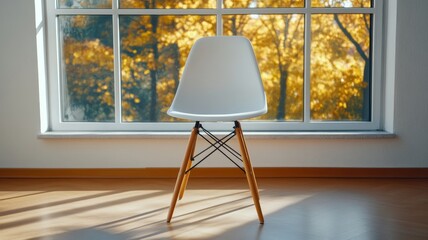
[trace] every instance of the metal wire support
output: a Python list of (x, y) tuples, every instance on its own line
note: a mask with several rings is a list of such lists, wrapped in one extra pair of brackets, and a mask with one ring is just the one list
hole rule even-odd
[[(238, 164), (235, 160), (243, 161), (240, 153), (226, 143), (236, 136), (236, 132), (235, 129), (231, 132), (225, 136), (221, 138), (219, 138), (212, 133), (208, 130), (204, 128), (200, 122), (196, 122), (194, 127), (198, 129), (198, 135), (202, 138), (210, 145), (204, 149), (197, 154), (191, 157), (192, 162), (198, 157), (203, 157), (200, 160), (185, 172), (185, 175), (205, 160), (215, 152), (217, 151), (221, 153), (235, 165), (245, 173), (245, 169)], [(205, 135), (201, 133), (200, 128)], [(203, 156), (204, 152), (206, 154)]]

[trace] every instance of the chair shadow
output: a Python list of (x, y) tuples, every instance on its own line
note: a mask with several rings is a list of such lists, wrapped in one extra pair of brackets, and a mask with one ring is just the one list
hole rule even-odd
[(68, 240), (126, 240), (131, 238), (131, 236), (127, 236), (126, 234), (122, 233), (116, 233), (110, 232), (104, 229), (92, 228), (82, 228), (84, 229), (79, 229), (57, 234), (46, 236), (34, 238), (29, 239), (32, 240)]
[[(165, 193), (161, 192), (154, 192), (156, 193), (151, 193), (134, 196), (130, 197), (126, 197), (114, 200), (112, 200), (101, 203), (94, 204), (72, 208), (51, 213), (50, 216), (51, 219), (63, 217), (73, 214), (75, 214), (102, 208), (109, 207), (116, 205), (121, 204), (128, 202), (137, 201), (144, 199), (158, 196)], [(3, 229), (11, 228), (19, 226), (36, 222), (40, 220), (38, 216), (2, 223), (0, 225), (0, 230)], [(72, 200), (64, 200), (55, 202), (54, 206), (61, 204), (73, 202), (73, 201), (90, 199), (90, 197), (97, 197), (110, 195), (113, 193), (104, 193), (102, 194), (98, 194), (84, 197)], [(26, 211), (36, 209), (38, 209), (38, 204), (37, 207), (32, 207), (24, 208)], [(22, 212), (22, 209), (18, 210), (14, 210), (7, 212), (8, 214), (18, 212)], [(118, 192), (114, 192), (115, 195)]]

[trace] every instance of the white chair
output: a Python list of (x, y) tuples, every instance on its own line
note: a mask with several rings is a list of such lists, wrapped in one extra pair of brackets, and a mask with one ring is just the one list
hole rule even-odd
[[(196, 122), (190, 136), (184, 160), (179, 171), (168, 215), (167, 222), (171, 221), (177, 199), (181, 199), (185, 190), (191, 170), (215, 151), (219, 151), (245, 172), (260, 223), (264, 222), (259, 200), (258, 188), (239, 120), (255, 117), (267, 113), (267, 103), (256, 59), (251, 44), (247, 38), (236, 36), (217, 36), (202, 38), (196, 41), (189, 54), (174, 100), (168, 112), (169, 116), (191, 120)], [(208, 122), (235, 122), (234, 131), (222, 138), (218, 138), (202, 126), (201, 121)], [(214, 148), (211, 152), (206, 149), (202, 150), (207, 155), (192, 167), (192, 163), (199, 154), (194, 154), (198, 134), (211, 144), (209, 148)], [(237, 137), (240, 147), (240, 153), (232, 149), (226, 142), (235, 136)], [(244, 168), (240, 167), (232, 158), (237, 158), (242, 161)], [(206, 134), (200, 134), (201, 129)]]

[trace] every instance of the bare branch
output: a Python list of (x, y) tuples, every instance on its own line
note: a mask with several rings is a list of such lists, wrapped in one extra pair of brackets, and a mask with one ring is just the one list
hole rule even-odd
[(350, 33), (343, 25), (340, 21), (338, 17), (338, 14), (334, 14), (334, 19), (338, 25), (341, 30), (344, 34), (355, 47), (357, 51), (366, 63), (369, 60), (361, 46), (352, 36)]

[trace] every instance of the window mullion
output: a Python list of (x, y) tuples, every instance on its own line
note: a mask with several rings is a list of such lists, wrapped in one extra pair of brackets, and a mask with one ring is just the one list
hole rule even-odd
[(49, 120), (52, 124), (47, 128), (55, 129), (60, 127), (61, 119), (61, 112), (62, 112), (60, 104), (61, 100), (61, 92), (60, 88), (61, 78), (59, 73), (60, 65), (59, 58), (60, 60), (60, 54), (59, 52), (60, 46), (58, 38), (59, 38), (57, 20), (57, 15), (55, 12), (55, 2), (47, 1), (46, 4), (46, 12), (48, 21), (47, 22), (47, 32), (46, 30), (48, 47), (46, 48), (47, 52), (48, 60), (48, 78), (54, 80), (48, 83), (49, 88), (48, 92), (49, 96), (48, 98), (49, 110)]
[(72, 8), (70, 9), (55, 9), (55, 14), (60, 15), (108, 15), (112, 14), (112, 9), (86, 9), (76, 8)]
[(304, 92), (303, 105), (304, 103), (303, 114), (303, 122), (307, 123), (310, 122), (310, 114), (311, 116), (310, 107), (310, 76), (311, 70), (310, 72), (311, 48), (311, 10), (310, 12), (311, 6), (311, 0), (306, 0), (305, 5), (305, 17), (304, 40)]
[(114, 63), (114, 83), (115, 117), (115, 124), (121, 123), (122, 116), (121, 115), (121, 79), (120, 72), (121, 74), (120, 57), (120, 47), (119, 24), (118, 5), (117, 1), (113, 1), (113, 15), (112, 13), (113, 21), (113, 41)]
[(216, 35), (220, 36), (223, 35), (223, 17), (222, 0), (217, 0), (216, 7)]
[[(374, 12), (373, 8), (319, 8), (315, 7), (313, 8), (308, 5), (307, 9), (308, 9), (314, 14), (332, 14), (336, 13), (341, 14), (351, 14), (358, 13), (365, 14), (369, 14)], [(311, 2), (307, 3), (310, 4), (310, 3)]]
[(372, 78), (371, 82), (372, 86), (372, 93), (371, 91), (372, 99), (371, 114), (372, 118), (371, 120), (373, 124), (380, 128), (381, 108), (381, 70), (382, 66), (381, 59), (382, 54), (381, 49), (382, 44), (384, 41), (382, 31), (383, 22), (382, 21), (382, 9), (376, 0), (374, 7), (374, 12), (372, 15), (372, 27), (371, 31), (372, 37), (372, 63)]

